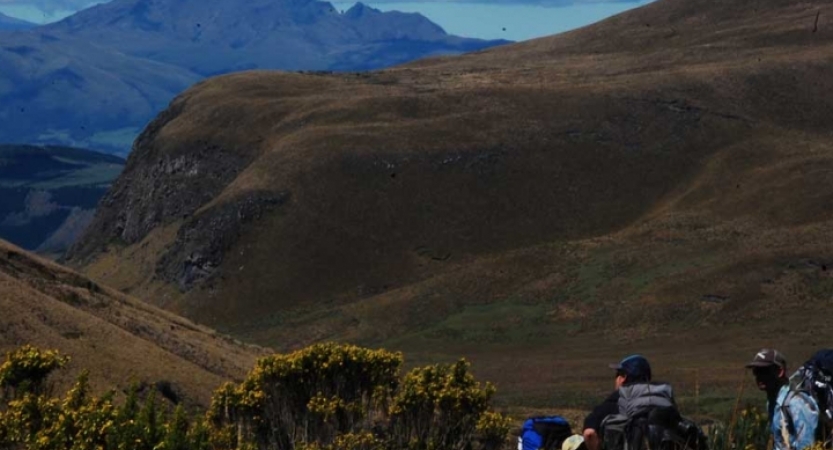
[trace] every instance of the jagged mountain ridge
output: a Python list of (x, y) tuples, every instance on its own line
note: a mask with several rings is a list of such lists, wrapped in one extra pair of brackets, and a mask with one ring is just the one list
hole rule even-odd
[[(241, 4), (225, 0), (214, 0), (211, 8), (205, 8), (202, 1), (176, 1), (120, 0), (96, 6), (48, 27), (49, 31), (90, 39), (107, 38), (110, 46), (128, 54), (183, 66), (204, 76), (230, 71), (228, 67), (297, 70), (325, 70), (338, 66), (345, 53), (361, 51), (357, 46), (381, 44), (388, 42), (434, 42), (440, 52), (445, 44), (450, 51), (456, 44), (459, 50), (478, 47), (481, 41), (449, 36), (438, 26), (421, 15), (395, 12), (384, 13), (359, 3), (342, 15), (328, 2), (304, 0), (281, 1), (263, 0)], [(204, 51), (212, 48), (211, 55)], [(130, 38), (122, 37), (127, 32)], [(401, 59), (392, 62), (405, 62)]]
[[(733, 382), (739, 365), (770, 336), (780, 336), (779, 346), (796, 351), (819, 342), (811, 335), (781, 333), (818, 319), (813, 308), (833, 302), (831, 230), (833, 191), (827, 119), (833, 111), (833, 73), (825, 61), (833, 55), (833, 27), (824, 12), (831, 2), (739, 2), (661, 0), (577, 31), (453, 58), (432, 59), (366, 75), (310, 75), (258, 72), (214, 78), (184, 93), (147, 128), (86, 237), (69, 257), (95, 278), (110, 281), (144, 299), (254, 341), (287, 347), (330, 338), (395, 347), (433, 359), (465, 354), (480, 362), (483, 374), (519, 396), (545, 395), (546, 389), (579, 387), (597, 374), (593, 367), (575, 367), (571, 355), (584, 361), (610, 359), (638, 348), (658, 353), (659, 366), (688, 368), (707, 359), (715, 382)], [(546, 368), (516, 379), (520, 365)], [(719, 355), (710, 350), (729, 340), (735, 345)], [(703, 359), (683, 360), (679, 347)]]
[(292, 1), (261, 0), (243, 3), (221, 0), (207, 2), (162, 0), (116, 0), (84, 10), (61, 21), (32, 30), (5, 35), (0, 50), (0, 142), (59, 143), (126, 154), (137, 133), (178, 93), (205, 76), (251, 69), (318, 70), (368, 70), (397, 64), (432, 55), (465, 52), (505, 43), (453, 37), (421, 15), (380, 11), (358, 4), (342, 15), (331, 4), (314, 0)]
[(0, 303), (3, 309), (0, 331), (0, 353), (28, 344), (48, 349), (57, 349), (73, 359), (67, 369), (59, 374), (59, 384), (65, 386), (84, 370), (88, 370), (92, 386), (100, 393), (110, 389), (125, 390), (134, 382), (152, 386), (164, 382), (179, 400), (190, 406), (208, 406), (212, 392), (223, 382), (240, 378), (253, 366), (255, 358), (264, 353), (263, 349), (242, 345), (211, 330), (153, 307), (98, 284), (81, 275), (30, 254), (4, 241), (0, 241)]

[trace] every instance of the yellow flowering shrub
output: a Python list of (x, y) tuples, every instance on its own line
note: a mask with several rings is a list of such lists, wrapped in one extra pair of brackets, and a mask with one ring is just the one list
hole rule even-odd
[(0, 448), (6, 448), (13, 447), (17, 444), (22, 444), (36, 448), (42, 448), (49, 443), (48, 438), (42, 435), (41, 431), (60, 415), (60, 405), (58, 400), (30, 393), (24, 393), (20, 398), (10, 401), (5, 405), (5, 409), (0, 416), (0, 426), (3, 430), (2, 435), (4, 439), (0, 443)]
[(53, 397), (42, 389), (49, 373), (65, 364), (68, 359), (53, 351), (45, 351), (29, 346), (7, 353), (7, 359), (0, 367), (5, 387), (15, 387), (0, 405), (0, 448), (38, 450), (209, 450), (207, 443), (209, 434), (204, 424), (192, 427), (184, 411), (179, 407), (170, 420), (166, 419), (164, 412), (158, 408), (153, 395), (140, 404), (134, 388), (122, 406), (115, 406), (112, 391), (100, 397), (91, 396), (87, 373), (82, 373), (72, 388), (61, 398)]
[(513, 425), (513, 419), (497, 412), (488, 411), (482, 414), (476, 426), (476, 430), (478, 438), (481, 443), (481, 447), (485, 450), (499, 449), (503, 446), (510, 431)]
[(55, 398), (44, 388), (50, 373), (64, 365), (68, 359), (54, 352), (27, 346), (9, 353), (0, 368), (0, 382), (6, 394), (0, 401), (0, 449), (53, 450), (263, 450), (267, 449), (330, 450), (469, 449), (479, 438), (482, 449), (497, 449), (489, 443), (502, 441), (508, 430), (508, 418), (487, 411), (495, 388), (475, 382), (465, 361), (416, 369), (401, 378), (402, 354), (375, 350), (348, 345), (320, 344), (289, 354), (262, 358), (242, 383), (226, 383), (215, 390), (209, 410), (202, 416), (190, 417), (180, 405), (172, 412), (157, 402), (153, 391), (140, 402), (135, 384), (121, 404), (114, 403), (114, 391), (98, 397), (91, 394), (86, 372), (62, 397)]
[(386, 450), (389, 448), (384, 440), (381, 439), (369, 432), (361, 432), (357, 433), (350, 433), (337, 436), (331, 445), (322, 445), (318, 442), (313, 442), (305, 444), (301, 444), (296, 447), (296, 450)]
[(0, 385), (4, 397), (11, 397), (18, 396), (26, 392), (40, 393), (45, 386), (46, 378), (55, 370), (62, 367), (68, 362), (69, 358), (60, 355), (56, 350), (41, 350), (30, 345), (26, 345), (6, 354), (6, 360), (0, 367)]
[(715, 423), (709, 430), (709, 447), (713, 449), (729, 449), (762, 450), (767, 449), (771, 438), (771, 433), (769, 429), (767, 413), (754, 406), (747, 405), (732, 418), (725, 423)]
[(815, 443), (805, 449), (806, 450), (829, 450), (829, 447), (827, 446), (822, 442), (815, 442)]
[(385, 443), (371, 433), (367, 432), (362, 433), (351, 433), (339, 436), (338, 436), (330, 447), (331, 450), (385, 450)]
[(463, 359), (452, 365), (441, 364), (415, 369), (406, 375), (390, 409), (392, 430), (392, 438), (400, 448), (414, 448), (463, 449), (470, 445), (481, 417), (488, 409), (491, 398), (495, 392), (495, 387), (488, 383), (480, 385), (469, 371), (470, 364)]
[(208, 417), (219, 430), (232, 425), (244, 442), (231, 442), (234, 446), (247, 442), (254, 443), (263, 448), (293, 448), (298, 444), (314, 442), (329, 446), (338, 436), (369, 428), (376, 418), (384, 416), (384, 411), (397, 387), (402, 359), (402, 354), (353, 346), (328, 343), (315, 345), (287, 355), (276, 355), (260, 359), (248, 377), (239, 385), (223, 385), (215, 394)]

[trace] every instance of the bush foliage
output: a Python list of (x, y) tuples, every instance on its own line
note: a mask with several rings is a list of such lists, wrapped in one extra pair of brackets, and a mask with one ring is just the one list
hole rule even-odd
[(188, 414), (181, 405), (173, 409), (158, 402), (153, 394), (140, 400), (134, 387), (123, 401), (115, 401), (115, 392), (92, 396), (85, 373), (63, 397), (54, 397), (48, 387), (48, 376), (69, 360), (54, 351), (25, 346), (6, 355), (6, 361), (0, 368), (0, 449), (65, 450), (236, 450), (285, 449), (290, 450), (497, 449), (503, 444), (510, 428), (510, 419), (489, 410), (495, 388), (489, 384), (481, 385), (472, 376), (468, 362), (418, 368), (401, 376), (402, 354), (379, 350), (373, 350), (348, 345), (320, 344), (286, 355), (276, 355), (260, 359), (250, 374), (240, 384), (228, 383), (216, 390), (206, 414)]
[(748, 405), (724, 422), (714, 424), (709, 430), (709, 448), (714, 449), (763, 450), (772, 448), (771, 438), (766, 411), (762, 411), (754, 406)]
[[(118, 402), (114, 390), (98, 397), (92, 394), (85, 372), (64, 395), (54, 396), (48, 380), (50, 374), (63, 367), (70, 359), (54, 351), (25, 346), (6, 354), (6, 360), (0, 367), (0, 450), (266, 450), (493, 450), (504, 448), (514, 421), (490, 409), (494, 386), (477, 382), (465, 360), (416, 368), (402, 375), (402, 354), (347, 345), (319, 344), (293, 353), (262, 358), (242, 382), (224, 384), (215, 391), (210, 408), (205, 413), (187, 412), (183, 407), (158, 401), (153, 393), (140, 398), (136, 385)], [(724, 421), (709, 425), (709, 447), (713, 450), (763, 450), (772, 446), (765, 413), (748, 405)]]

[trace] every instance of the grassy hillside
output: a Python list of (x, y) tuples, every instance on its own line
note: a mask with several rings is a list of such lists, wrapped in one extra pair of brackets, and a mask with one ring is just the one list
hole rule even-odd
[(70, 261), (92, 275), (151, 302), (246, 339), (286, 349), (329, 338), (401, 349), (428, 361), (470, 356), (481, 377), (496, 381), (506, 404), (531, 407), (586, 406), (613, 384), (606, 364), (629, 352), (644, 351), (654, 362), (658, 376), (676, 381), (681, 395), (693, 401), (698, 383), (710, 388), (699, 400), (710, 405), (730, 402), (744, 373), (742, 365), (760, 346), (777, 345), (797, 364), (823, 342), (823, 311), (833, 301), (832, 190), (829, 118), (833, 109), (833, 26), (824, 11), (832, 2), (660, 0), (643, 7), (573, 32), (454, 58), (439, 58), (368, 74), (312, 75), (252, 72), (211, 79), (184, 93), (144, 131), (127, 166)]
[(40, 147), (21, 145), (0, 145), (0, 237), (30, 250), (37, 250), (47, 254), (60, 254), (72, 243), (90, 222), (98, 202), (121, 172), (124, 166), (124, 160), (118, 157), (80, 149), (64, 147)]
[(213, 390), (227, 380), (240, 378), (250, 369), (261, 350), (243, 345), (205, 328), (100, 285), (76, 273), (30, 254), (0, 240), (0, 306), (3, 310), (0, 337), (0, 352), (4, 353), (25, 344), (57, 349), (73, 358), (58, 381), (62, 388), (68, 386), (82, 370), (90, 370), (90, 384), (99, 392), (110, 388), (126, 389), (133, 383), (167, 386), (165, 392), (173, 393), (188, 405), (207, 406)]

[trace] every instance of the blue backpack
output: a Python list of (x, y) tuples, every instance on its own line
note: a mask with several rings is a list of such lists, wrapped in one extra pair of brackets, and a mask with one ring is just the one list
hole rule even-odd
[[(812, 397), (817, 403), (819, 414), (819, 418), (816, 430), (816, 440), (823, 442), (829, 442), (833, 433), (833, 350), (824, 349), (817, 352), (801, 367), (792, 375), (789, 388), (793, 391), (801, 391)], [(795, 433), (796, 424), (792, 423), (792, 414), (784, 414), (790, 433)]]
[(562, 444), (565, 439), (572, 435), (571, 428), (567, 420), (560, 416), (538, 416), (529, 418), (524, 421), (520, 435), (518, 439), (518, 450), (537, 450), (541, 449), (550, 450), (555, 450), (560, 449)]

